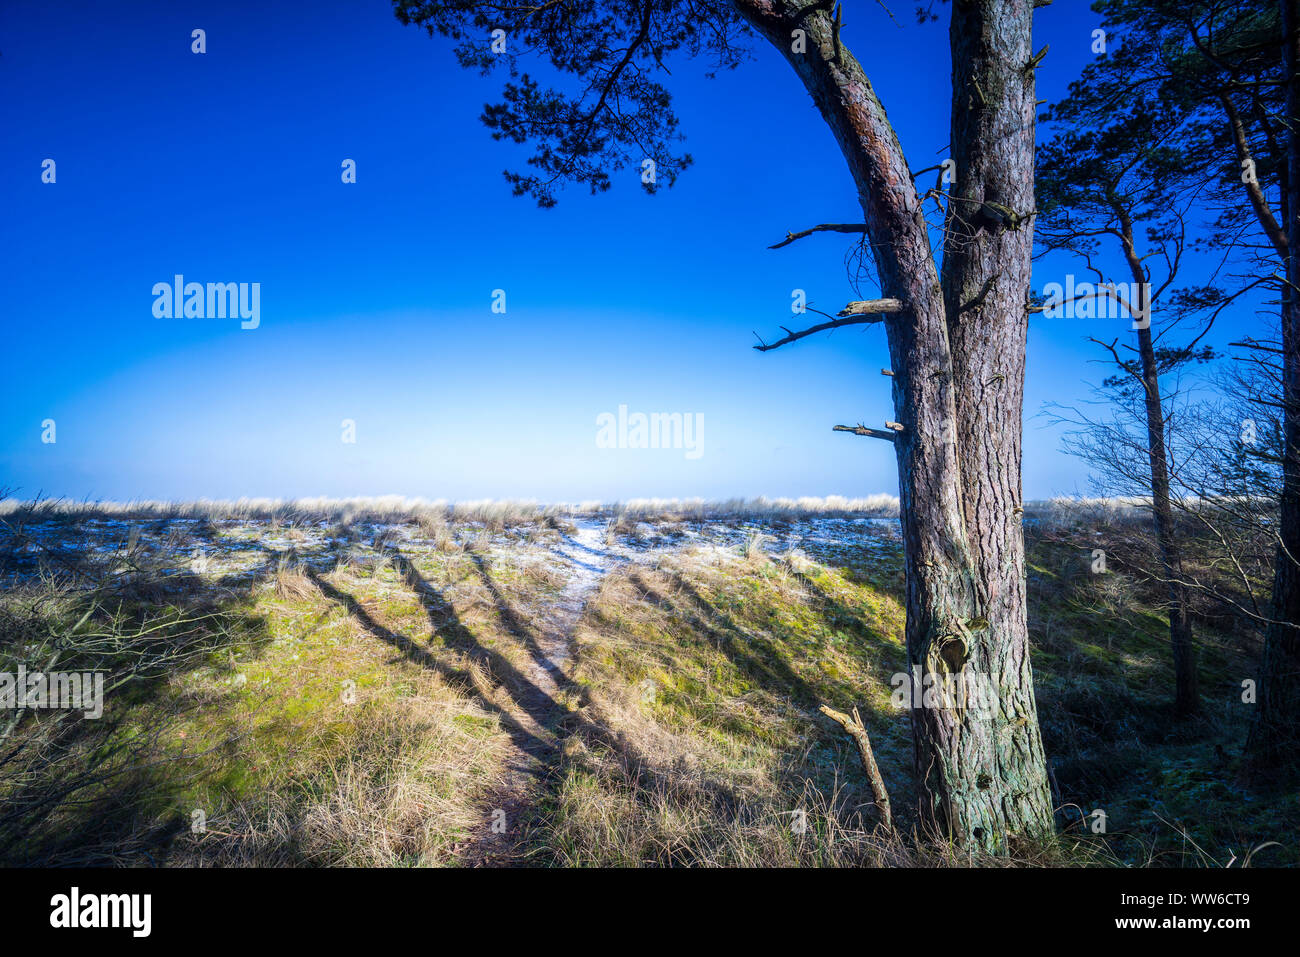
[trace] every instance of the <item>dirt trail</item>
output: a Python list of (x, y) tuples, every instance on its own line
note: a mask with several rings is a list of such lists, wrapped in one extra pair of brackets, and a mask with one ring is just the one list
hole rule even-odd
[[(579, 520), (572, 535), (566, 533), (550, 551), (561, 559), (568, 580), (555, 602), (525, 623), (533, 640), (533, 660), (525, 671), (529, 685), (517, 699), (518, 713), (515, 717), (535, 743), (515, 746), (515, 752), (507, 761), (507, 772), (500, 791), (493, 797), (486, 827), (488, 833), (467, 851), (465, 863), (479, 866), (518, 863), (525, 857), (534, 812), (558, 763), (562, 741), (561, 723), (567, 712), (558, 699), (569, 680), (572, 636), (587, 602), (605, 574), (628, 560), (626, 556), (605, 545), (605, 523), (598, 520)], [(504, 832), (492, 831), (492, 821), (500, 816), (504, 812)]]

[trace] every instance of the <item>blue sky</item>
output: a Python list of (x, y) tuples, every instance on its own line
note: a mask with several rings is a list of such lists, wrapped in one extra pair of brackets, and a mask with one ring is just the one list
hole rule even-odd
[[(0, 388), (0, 483), (31, 494), (104, 499), (397, 494), (435, 498), (613, 499), (646, 496), (859, 495), (897, 491), (896, 462), (886, 445), (830, 432), (836, 422), (881, 422), (891, 414), (882, 329), (847, 330), (760, 355), (752, 338), (789, 324), (792, 288), (828, 312), (855, 297), (846, 279), (844, 236), (816, 236), (777, 252), (766, 249), (789, 229), (859, 218), (853, 187), (834, 142), (786, 63), (762, 46), (742, 69), (710, 81), (702, 64), (674, 63), (670, 87), (694, 163), (673, 188), (648, 197), (630, 168), (600, 197), (570, 188), (551, 211), (512, 196), (500, 172), (522, 159), (515, 147), (493, 142), (477, 116), (501, 82), (459, 69), (446, 44), (395, 21), (388, 3), (51, 3), (10, 0), (0, 14), (0, 66), (6, 109), (0, 164), (0, 290), (10, 371)], [(919, 27), (902, 4), (897, 27), (875, 3), (847, 3), (845, 38), (862, 56), (916, 169), (939, 162), (948, 137), (947, 9), (939, 23)], [(1034, 418), (1046, 402), (1077, 402), (1104, 372), (1078, 323), (1037, 319), (1030, 331), (1024, 480), (1029, 498), (1087, 490), (1080, 464), (1059, 451), (1059, 433)], [(242, 331), (238, 320), (155, 318), (151, 288), (179, 273), (192, 281), (261, 283), (260, 327)], [(1037, 13), (1035, 45), (1052, 44), (1039, 76), (1039, 98), (1057, 98), (1088, 57), (1096, 18), (1081, 0), (1060, 0)], [(596, 417), (624, 405), (633, 411), (702, 415), (704, 455), (688, 459), (682, 450), (597, 448)], [(1060, 280), (1068, 264), (1041, 264), (1034, 283)], [(1251, 315), (1225, 321), (1216, 342), (1239, 336)], [(190, 53), (192, 29), (206, 30), (207, 53)], [(45, 158), (57, 161), (57, 183), (40, 182)], [(357, 183), (342, 184), (340, 164), (355, 159)], [(493, 289), (506, 290), (506, 314), (491, 312)], [(356, 422), (356, 443), (341, 442), (343, 419)], [(43, 420), (55, 420), (57, 442), (41, 442)]]

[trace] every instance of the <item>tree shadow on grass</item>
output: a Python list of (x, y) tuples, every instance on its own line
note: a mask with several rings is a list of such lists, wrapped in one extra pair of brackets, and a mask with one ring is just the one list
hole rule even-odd
[[(340, 605), (358, 622), (367, 633), (394, 648), (409, 661), (438, 675), (462, 690), (487, 712), (495, 715), (520, 750), (535, 755), (545, 754), (550, 745), (479, 688), (472, 671), (447, 664), (407, 636), (382, 625), (371, 616), (356, 598), (326, 581), (319, 571), (312, 569), (305, 572), (321, 594)], [(550, 709), (559, 706), (524, 677), (501, 653), (483, 646), (460, 620), (452, 605), (424, 580), (407, 560), (401, 557), (404, 573), (419, 580), (417, 592), (436, 633), (443, 635), (448, 643), (482, 665), (494, 676), (500, 677), (510, 690), (526, 686), (534, 692), (527, 697), (536, 702), (545, 701), (544, 705), (534, 704), (533, 710), (523, 709), (541, 727)]]
[[(548, 722), (559, 738), (568, 734), (585, 745), (578, 749), (561, 748), (554, 761), (545, 767), (545, 778), (551, 788), (558, 786), (568, 772), (597, 777), (634, 799), (645, 813), (658, 813), (666, 803), (689, 796), (692, 801), (703, 802), (714, 808), (720, 820), (743, 814), (743, 803), (733, 786), (682, 766), (650, 760), (622, 731), (597, 717), (587, 690), (556, 665), (544, 646), (543, 629), (551, 626), (534, 624), (511, 602), (493, 576), (490, 564), (479, 555), (470, 555), (481, 582), (492, 597), (499, 618), (524, 647), (533, 663), (553, 674), (558, 691), (570, 696), (577, 704), (574, 710), (565, 709), (507, 662), (494, 662), (493, 667), (507, 676), (507, 685), (516, 689), (515, 703), (529, 712), (540, 725)], [(399, 568), (411, 589), (431, 600), (438, 617), (446, 616), (446, 603), (403, 555)], [(546, 854), (556, 853), (545, 835), (554, 822), (548, 816), (558, 809), (554, 792), (544, 793), (532, 816), (541, 831), (539, 850)], [(549, 635), (547, 641), (568, 641), (568, 635)]]
[[(630, 743), (615, 730), (593, 721), (585, 715), (588, 695), (553, 659), (544, 648), (539, 627), (530, 623), (508, 598), (493, 576), (489, 564), (479, 554), (470, 556), (479, 579), (492, 598), (496, 614), (506, 628), (522, 645), (532, 663), (552, 675), (558, 693), (573, 694), (577, 707), (574, 711), (566, 708), (500, 652), (484, 646), (457, 618), (451, 603), (433, 587), (406, 556), (395, 550), (389, 555), (410, 589), (419, 595), (435, 631), (444, 622), (455, 619), (451, 641), (454, 647), (478, 661), (492, 674), (500, 679), (511, 695), (511, 700), (540, 727), (555, 734), (578, 733), (622, 752), (632, 764), (640, 764), (642, 760)], [(567, 636), (559, 635), (552, 640), (567, 641)]]
[[(891, 741), (905, 717), (864, 698), (860, 682), (849, 681), (830, 672), (817, 674), (813, 681), (797, 674), (789, 657), (795, 650), (737, 619), (735, 615), (718, 608), (697, 584), (679, 570), (668, 571), (670, 586), (664, 587), (635, 572), (630, 579), (648, 602), (681, 618), (690, 629), (719, 650), (739, 672), (754, 681), (765, 693), (788, 702), (819, 729), (815, 740), (823, 743), (843, 764), (866, 804), (869, 784), (856, 759), (856, 751), (839, 727), (818, 712), (823, 703), (840, 709), (859, 708), (874, 736), (883, 733)], [(890, 644), (862, 618), (861, 614), (801, 575), (797, 575), (805, 589), (806, 599), (821, 618), (854, 633), (855, 638), (905, 659), (905, 652)], [(910, 765), (890, 767), (888, 777), (899, 785), (899, 794), (908, 793)], [(873, 655), (860, 661), (864, 671), (891, 667)], [(881, 739), (875, 739), (877, 754), (881, 754)]]
[(755, 680), (767, 691), (783, 698), (790, 698), (803, 705), (815, 707), (820, 698), (810, 685), (796, 673), (770, 639), (754, 632), (737, 622), (733, 616), (716, 608), (701, 592), (698, 587), (679, 572), (672, 572), (674, 596), (667, 595), (638, 572), (633, 574), (631, 581), (651, 603), (665, 610), (681, 614), (691, 628), (702, 635), (723, 653), (740, 672)]
[[(554, 680), (554, 689), (474, 634), (445, 595), (427, 581), (409, 557), (394, 548), (379, 548), (417, 598), (436, 636), (478, 667), (457, 666), (411, 637), (384, 625), (357, 598), (327, 579), (346, 557), (338, 544), (277, 550), (255, 540), (239, 549), (261, 552), (261, 560), (236, 573), (212, 580), (174, 569), (162, 592), (153, 593), (154, 583), (143, 582), (139, 600), (231, 610), (248, 619), (242, 639), (252, 650), (269, 638), (267, 618), (254, 616), (246, 595), (275, 581), (282, 570), (299, 570), (312, 590), (342, 608), (370, 636), (393, 648), (405, 659), (444, 678), (488, 714), (493, 714), (518, 751), (530, 758), (527, 770), (542, 786), (526, 809), (532, 820), (525, 836), (532, 854), (546, 856), (548, 815), (560, 805), (556, 788), (571, 768), (581, 772), (597, 750), (615, 760), (625, 785), (645, 804), (685, 789), (705, 790), (722, 806), (736, 807), (736, 796), (725, 786), (695, 780), (688, 771), (654, 765), (619, 730), (593, 715), (583, 692), (553, 660), (554, 641), (568, 639), (548, 632), (549, 623), (532, 620), (506, 595), (489, 562), (473, 554), (474, 569), (493, 602), (499, 620), (517, 639), (529, 662), (546, 670)], [(102, 722), (70, 722), (55, 729), (43, 745), (56, 759), (47, 774), (18, 780), (11, 776), (0, 810), (0, 863), (50, 866), (155, 864), (167, 861), (177, 839), (189, 836), (189, 810), (180, 799), (197, 785), (221, 788), (222, 774), (237, 773), (244, 758), (237, 725), (230, 726), (233, 737), (202, 753), (178, 751), (175, 733), (183, 714), (171, 705), (153, 714), (152, 707), (172, 673), (135, 688), (118, 702), (119, 712)], [(309, 864), (295, 848), (292, 830), (267, 847), (268, 861)], [(0, 771), (10, 770), (26, 760), (22, 749), (0, 741)], [(588, 745), (569, 756), (559, 747), (566, 733)], [(504, 688), (509, 700), (483, 682), (483, 671)], [(571, 695), (572, 712), (557, 700), (557, 690)], [(215, 767), (203, 757), (218, 750), (221, 758)]]

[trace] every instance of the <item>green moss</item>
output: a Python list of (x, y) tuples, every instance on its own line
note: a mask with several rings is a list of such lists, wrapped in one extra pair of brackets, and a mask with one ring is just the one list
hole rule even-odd
[(482, 716), (467, 714), (460, 714), (453, 717), (453, 724), (475, 738), (486, 738), (498, 732), (499, 726), (496, 720)]

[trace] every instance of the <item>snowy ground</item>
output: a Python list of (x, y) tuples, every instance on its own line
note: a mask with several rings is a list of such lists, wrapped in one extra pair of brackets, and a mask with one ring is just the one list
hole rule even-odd
[(649, 559), (657, 552), (691, 547), (726, 550), (743, 549), (752, 542), (773, 555), (799, 551), (821, 562), (831, 562), (866, 549), (892, 551), (900, 547), (897, 519), (836, 517), (764, 520), (635, 522), (580, 515), (545, 523), (525, 523), (493, 531), (482, 523), (469, 522), (430, 527), (408, 522), (302, 523), (174, 518), (139, 521), (100, 517), (46, 520), (0, 528), (0, 576), (9, 583), (49, 571), (66, 572), (90, 563), (118, 574), (146, 568), (159, 577), (183, 574), (234, 585), (264, 569), (268, 561), (283, 558), (322, 568), (341, 556), (397, 548), (412, 558), (425, 551), (467, 548), (515, 552), (517, 559), (559, 561), (569, 578), (564, 601), (577, 605), (604, 572), (618, 562)]

